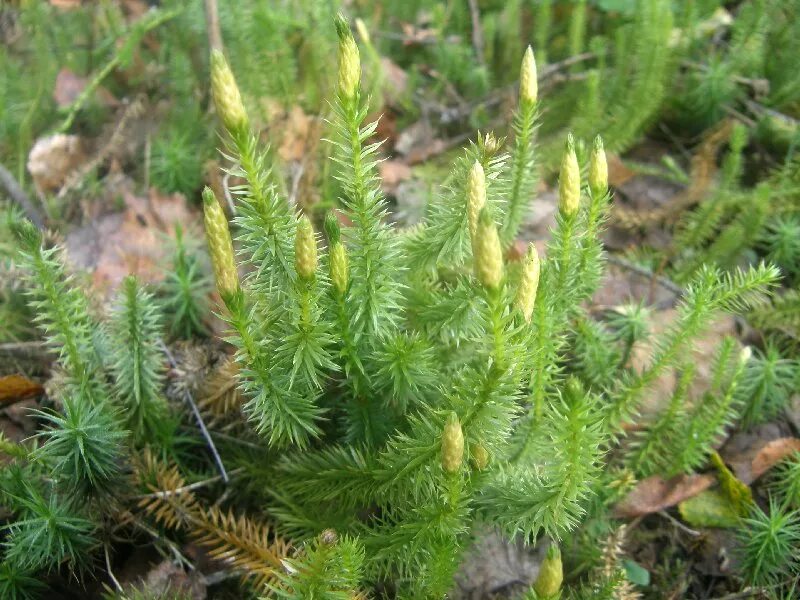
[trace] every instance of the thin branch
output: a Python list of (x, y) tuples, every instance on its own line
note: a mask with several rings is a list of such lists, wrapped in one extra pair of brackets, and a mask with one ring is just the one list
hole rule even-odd
[[(150, 498), (158, 498), (163, 499), (186, 492), (196, 490), (221, 480), (223, 475), (218, 475), (207, 479), (189, 484), (170, 490), (163, 490), (147, 494), (137, 496), (132, 499), (139, 500)], [(237, 468), (228, 475), (236, 475), (244, 471), (244, 468)]]
[(0, 163), (0, 183), (12, 200), (21, 207), (27, 218), (40, 230), (44, 230), (44, 220), (40, 212), (34, 205), (28, 196), (18, 183), (13, 175)]
[(666, 289), (680, 296), (684, 294), (683, 288), (666, 277), (661, 276), (646, 268), (638, 265), (625, 259), (609, 254), (606, 257), (609, 262), (634, 272), (646, 278), (653, 280)]
[[(221, 458), (211, 437), (200, 412), (190, 392), (184, 388), (183, 393), (184, 400), (189, 404), (204, 438), (212, 454), (221, 476), (222, 480), (227, 484), (230, 480)], [(172, 369), (177, 369), (177, 363), (173, 355), (163, 340), (159, 340), (159, 344), (167, 357)]]
[(115, 576), (111, 567), (108, 544), (104, 544), (104, 549), (107, 572), (114, 585), (119, 592), (124, 591), (120, 583)]
[(673, 517), (667, 512), (662, 510), (657, 513), (672, 523), (675, 527), (684, 532), (694, 537), (700, 537), (702, 534), (699, 532), (688, 527)]
[(225, 169), (222, 181), (223, 194), (230, 212), (230, 216), (236, 216), (236, 206), (231, 193), (229, 186), (229, 181), (231, 176), (230, 171), (226, 170)]
[(164, 543), (172, 552), (174, 557), (179, 563), (183, 564), (193, 571), (196, 570), (196, 566), (182, 553), (177, 545), (168, 538), (164, 536), (157, 531), (151, 528), (139, 519), (133, 518), (132, 524), (146, 532), (157, 542)]
[(485, 67), (484, 46), (483, 33), (481, 24), (479, 7), (477, 0), (468, 0), (471, 19), (472, 31), (472, 43), (475, 53), (477, 62), (481, 67)]
[(0, 344), (0, 358), (20, 358), (45, 361), (50, 359), (52, 355), (52, 351), (46, 342), (32, 341), (28, 342), (11, 342)]
[(205, 15), (206, 21), (206, 26), (209, 46), (209, 50), (216, 50), (223, 51), (223, 44), (218, 9), (217, 0), (204, 0)]

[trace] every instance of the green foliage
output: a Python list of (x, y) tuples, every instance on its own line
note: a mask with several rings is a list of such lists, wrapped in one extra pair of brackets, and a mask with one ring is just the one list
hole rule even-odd
[(162, 397), (163, 377), (163, 358), (160, 350), (161, 318), (154, 298), (132, 275), (122, 281), (116, 308), (112, 314), (109, 332), (110, 362), (115, 384), (114, 393), (127, 418), (127, 425), (139, 441), (157, 439), (159, 431), (163, 430), (166, 414), (166, 405)]
[(77, 511), (62, 497), (52, 493), (47, 500), (37, 491), (28, 486), (27, 497), (18, 499), (24, 509), (23, 516), (8, 527), (8, 535), (5, 542), (5, 560), (18, 571), (43, 569), (50, 572), (66, 564), (71, 572), (79, 572), (90, 566), (89, 552), (97, 542), (93, 535), (94, 525)]
[(763, 264), (749, 270), (723, 274), (714, 269), (703, 267), (689, 285), (679, 306), (676, 320), (657, 341), (654, 356), (647, 368), (638, 373), (625, 374), (617, 397), (610, 409), (614, 420), (628, 418), (635, 410), (635, 406), (642, 394), (665, 370), (683, 362), (683, 350), (692, 345), (692, 341), (705, 329), (713, 315), (719, 311), (740, 311), (763, 304), (767, 300), (768, 290), (776, 284), (778, 277), (777, 269)]
[(63, 415), (40, 412), (37, 414), (50, 426), (40, 436), (45, 442), (33, 453), (36, 459), (49, 466), (55, 476), (79, 493), (96, 492), (108, 492), (113, 487), (118, 486), (119, 461), (121, 457), (121, 444), (127, 433), (120, 431), (117, 421), (117, 415), (100, 405), (89, 405), (84, 399), (66, 397), (63, 401)]
[(203, 155), (198, 152), (198, 148), (202, 148), (203, 144), (193, 140), (189, 134), (180, 130), (172, 131), (167, 130), (160, 135), (153, 141), (150, 168), (150, 175), (154, 186), (167, 193), (179, 192), (190, 195), (200, 187), (203, 167)]
[(800, 273), (800, 214), (790, 214), (785, 216), (772, 219), (767, 223), (760, 242), (766, 252), (766, 258), (781, 268), (789, 281), (796, 281)]
[(777, 470), (770, 484), (770, 490), (775, 497), (782, 499), (783, 506), (798, 509), (800, 506), (800, 455), (796, 452), (782, 461)]
[[(744, 268), (760, 252), (796, 278), (795, 159), (751, 191), (741, 187), (747, 131), (734, 127), (716, 193), (678, 227), (677, 279), (688, 286), (665, 332), (654, 333), (645, 304), (621, 306), (598, 322), (586, 307), (603, 274), (603, 232), (611, 195), (580, 181), (585, 144), (569, 139), (560, 177), (560, 207), (530, 306), (522, 301), (531, 263), (507, 258), (536, 188), (538, 101), (520, 102), (513, 117), (509, 145), (488, 133), (468, 146), (417, 227), (402, 231), (391, 225), (378, 174), (377, 124), (366, 117), (374, 106), (361, 88), (358, 49), (345, 20), (337, 20), (340, 56), (339, 87), (329, 113), (330, 156), (324, 201), (342, 209), (327, 215), (325, 245), (315, 232), (316, 214), (300, 215), (283, 192), (284, 182), (258, 128), (265, 96), (319, 108), (319, 91), (330, 79), (334, 29), (328, 26), (335, 4), (220, 2), (227, 52), (241, 83), (241, 96), (230, 73), (213, 72), (218, 115), (231, 128), (223, 138), (235, 207), (232, 225), (242, 277), (234, 264), (227, 219), (210, 190), (204, 194), (207, 236), (238, 368), (223, 370), (229, 389), (237, 383), (253, 433), (235, 418), (210, 434), (226, 461), (245, 469), (247, 482), (226, 478), (227, 491), (208, 510), (196, 489), (216, 486), (200, 456), (176, 454), (201, 485), (186, 484), (176, 469), (148, 469), (145, 449), (177, 441), (163, 394), (162, 318), (154, 298), (134, 279), (125, 279), (106, 327), (94, 317), (87, 294), (32, 225), (14, 225), (34, 311), (67, 379), (53, 397), (63, 410), (38, 413), (45, 426), (34, 449), (0, 440), (12, 463), (0, 476), (0, 495), (11, 512), (0, 590), (23, 597), (32, 573), (67, 566), (77, 573), (90, 564), (111, 506), (130, 502), (118, 484), (133, 462), (143, 488), (139, 506), (161, 526), (182, 529), (211, 548), (213, 556), (263, 583), (278, 598), (352, 598), (373, 585), (387, 584), (398, 597), (443, 598), (478, 526), (489, 524), (510, 538), (533, 544), (543, 533), (554, 539), (594, 541), (615, 527), (607, 510), (636, 476), (676, 474), (700, 469), (742, 407), (748, 424), (775, 414), (786, 401), (798, 368), (770, 346), (747, 362), (730, 339), (720, 345), (708, 390), (694, 387), (694, 343), (719, 313), (787, 314), (790, 325), (796, 297), (791, 291), (768, 303), (780, 272), (766, 265)], [(792, 37), (772, 19), (792, 12), (745, 2), (726, 48), (698, 66), (680, 60), (700, 55), (707, 41), (686, 22), (691, 11), (662, 0), (637, 3), (581, 2), (564, 12), (548, 2), (481, 3), (480, 18), (487, 45), (479, 49), (467, 3), (432, 10), (433, 36), (460, 33), (451, 43), (407, 44), (433, 64), (425, 76), (461, 104), (507, 78), (501, 68), (521, 52), (531, 13), (536, 15), (533, 34), (552, 58), (590, 50), (570, 67), (564, 102), (571, 114), (561, 122), (553, 101), (552, 131), (571, 121), (582, 139), (601, 129), (614, 150), (627, 149), (657, 117), (674, 80), (695, 90), (686, 106), (667, 103), (678, 118), (711, 125), (745, 96), (738, 76), (757, 77), (776, 65), (766, 54), (770, 32)], [(170, 126), (153, 137), (149, 173), (157, 187), (190, 193), (196, 190), (208, 135), (196, 131), (204, 73), (191, 44), (203, 28), (199, 2), (173, 13), (167, 0), (169, 41), (140, 49), (145, 57), (155, 52), (168, 74), (164, 90), (193, 108), (169, 111)], [(797, 518), (778, 506), (747, 519), (743, 562), (751, 582), (767, 582), (796, 569)], [(198, 260), (179, 231), (163, 301), (173, 336), (188, 338), (205, 332), (207, 284)], [(563, 597), (621, 597), (631, 589), (620, 564), (620, 541), (602, 557), (607, 564)], [(674, 368), (680, 377), (668, 404), (645, 429), (620, 440), (653, 384)], [(127, 27), (111, 8), (99, 36), (116, 26), (128, 39), (121, 49), (101, 41), (99, 63), (127, 69), (144, 25)], [(231, 498), (269, 516), (275, 529), (217, 506)], [(380, 32), (380, 18), (413, 19), (422, 2), (392, 6), (370, 26)], [(96, 107), (73, 105), (66, 122), (89, 128)], [(796, 471), (790, 463), (776, 484), (793, 507)], [(645, 368), (633, 369), (630, 354), (647, 340), (655, 350)], [(0, 109), (0, 128), (21, 117), (14, 106)], [(780, 92), (790, 98), (794, 77), (783, 73)], [(40, 26), (51, 9), (23, 11)], [(470, 182), (480, 168), (485, 198)], [(298, 94), (298, 81), (322, 79)], [(372, 65), (380, 64), (376, 48), (367, 42)], [(487, 64), (475, 66), (474, 55), (483, 50)], [(228, 68), (216, 54), (211, 69)], [(68, 18), (89, 21), (87, 10)]]
[(743, 527), (737, 532), (741, 546), (739, 558), (746, 578), (752, 585), (767, 585), (781, 583), (785, 578), (796, 576), (800, 570), (800, 555), (798, 555), (798, 544), (800, 544), (800, 515), (778, 505), (771, 500), (768, 513), (756, 506), (750, 516), (743, 521)]
[(800, 373), (800, 364), (795, 360), (784, 358), (778, 347), (773, 343), (768, 343), (763, 351), (757, 351), (751, 361), (748, 362), (742, 382), (740, 396), (744, 403), (742, 419), (745, 424), (750, 426), (767, 421), (777, 416), (788, 403), (791, 393), (796, 387)]
[(347, 537), (339, 540), (331, 529), (322, 533), (317, 540), (309, 543), (299, 551), (297, 556), (286, 560), (286, 574), (279, 575), (279, 582), (268, 587), (275, 597), (293, 600), (302, 600), (313, 598), (323, 600), (349, 600), (354, 597), (361, 579), (361, 571), (364, 560), (364, 549), (357, 540)]
[[(224, 62), (215, 57), (215, 99), (227, 128), (226, 144), (247, 182), (237, 193), (237, 216), (233, 223), (246, 276), (241, 281), (229, 254), (228, 222), (210, 191), (206, 193), (206, 229), (218, 284), (239, 353), (239, 384), (252, 422), (279, 459), (256, 473), (268, 489), (270, 509), (280, 532), (308, 543), (296, 570), (276, 590), (315, 585), (335, 547), (320, 540), (328, 529), (357, 540), (363, 551), (363, 582), (393, 581), (401, 597), (441, 597), (452, 587), (452, 578), (475, 522), (493, 523), (509, 537), (531, 542), (542, 532), (559, 539), (582, 524), (589, 509), (602, 511), (603, 468), (623, 421), (632, 416), (649, 388), (665, 371), (685, 362), (687, 350), (720, 311), (736, 312), (765, 303), (779, 273), (764, 265), (726, 275), (712, 268), (700, 270), (690, 285), (673, 325), (653, 340), (656, 354), (648, 367), (636, 373), (626, 365), (630, 347), (649, 336), (648, 312), (642, 305), (625, 308), (606, 326), (593, 325), (581, 303), (595, 291), (602, 273), (603, 250), (599, 238), (610, 205), (604, 184), (584, 188), (571, 137), (566, 147), (561, 176), (561, 206), (546, 255), (536, 272), (538, 287), (530, 311), (517, 303), (530, 263), (505, 263), (501, 238), (505, 226), (510, 240), (527, 203), (527, 192), (508, 202), (516, 189), (532, 185), (532, 145), (515, 140), (510, 161), (493, 135), (482, 136), (458, 159), (440, 200), (428, 207), (423, 224), (403, 233), (389, 225), (375, 170), (377, 145), (369, 143), (376, 124), (364, 125), (366, 109), (358, 82), (358, 50), (345, 22), (338, 20), (340, 70), (331, 126), (343, 218), (326, 217), (327, 250), (320, 248), (307, 217), (296, 215), (269, 181), (267, 151), (259, 148)], [(695, 439), (680, 455), (651, 469), (670, 473), (699, 467), (732, 418), (744, 365), (730, 340), (721, 346), (712, 388), (684, 415), (682, 398), (674, 401), (671, 434)], [(610, 340), (603, 362), (591, 371), (571, 345), (597, 347)], [(652, 449), (638, 462), (648, 465)], [(532, 123), (533, 111), (519, 118)]]
[(69, 384), (80, 391), (92, 403), (100, 403), (107, 395), (107, 388), (92, 376), (100, 367), (101, 362), (95, 344), (96, 329), (90, 317), (87, 296), (79, 287), (73, 276), (67, 275), (64, 265), (58, 258), (57, 249), (45, 249), (40, 233), (26, 220), (15, 224), (14, 230), (19, 244), (21, 263), (26, 269), (25, 276), (31, 285), (28, 293), (31, 299), (29, 303), (35, 314), (35, 323), (46, 333), (48, 343), (57, 353), (61, 365), (69, 378)]
[(175, 232), (173, 258), (164, 283), (162, 300), (165, 314), (167, 318), (169, 331), (173, 336), (185, 339), (205, 335), (208, 330), (204, 322), (208, 315), (208, 296), (211, 284), (197, 250), (190, 247), (190, 243), (186, 239), (182, 228), (177, 227)]
[(11, 562), (5, 561), (0, 564), (0, 597), (10, 600), (34, 600), (39, 597), (45, 586), (37, 578), (33, 576), (33, 571), (24, 569)]

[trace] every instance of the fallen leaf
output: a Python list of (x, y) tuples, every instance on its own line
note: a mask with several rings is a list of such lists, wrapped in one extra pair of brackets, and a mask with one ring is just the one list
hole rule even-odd
[(156, 282), (163, 279), (168, 258), (167, 254), (169, 246), (167, 238), (173, 236), (176, 223), (186, 230), (200, 230), (200, 214), (190, 208), (184, 196), (180, 194), (164, 195), (152, 189), (146, 199), (128, 192), (122, 195), (126, 207), (123, 212), (102, 216), (88, 225), (70, 233), (66, 241), (68, 256), (74, 266), (91, 272), (95, 289), (105, 295), (115, 290), (124, 277), (132, 273), (146, 282)]
[(65, 11), (74, 9), (79, 8), (81, 4), (81, 0), (49, 0), (49, 3), (56, 8), (60, 9)]
[(409, 76), (405, 70), (388, 58), (382, 57), (380, 62), (384, 77), (383, 84), (384, 93), (386, 97), (386, 101), (392, 104), (400, 104), (399, 99), (403, 97), (407, 93)]
[[(78, 75), (68, 68), (63, 68), (58, 72), (53, 93), (53, 97), (58, 107), (63, 108), (71, 106), (84, 90), (89, 83), (89, 78)], [(107, 106), (116, 106), (120, 102), (105, 88), (99, 85), (95, 92), (95, 96), (102, 105)]]
[(9, 403), (28, 398), (41, 394), (43, 389), (41, 385), (20, 374), (7, 375), (9, 376), (0, 377), (0, 402), (5, 403)]
[(282, 133), (281, 142), (277, 152), (283, 161), (301, 161), (306, 153), (310, 136), (316, 130), (313, 117), (308, 115), (298, 106), (293, 106), (284, 116), (280, 123), (270, 129), (276, 128)]
[(392, 193), (401, 182), (409, 179), (412, 175), (411, 168), (403, 162), (398, 160), (387, 160), (379, 163), (379, 173), (383, 190), (387, 193)]
[(620, 187), (635, 176), (636, 172), (628, 168), (617, 154), (608, 154), (608, 180), (610, 185), (614, 187)]
[(708, 489), (716, 480), (714, 476), (706, 474), (693, 474), (691, 475), (680, 475), (667, 480), (658, 475), (649, 477), (638, 482), (628, 495), (614, 507), (614, 515), (618, 518), (632, 518), (658, 512), (696, 495)]
[(57, 192), (72, 173), (87, 161), (87, 157), (82, 139), (77, 135), (55, 134), (38, 139), (29, 153), (27, 166), (37, 190), (44, 194)]
[(727, 528), (736, 526), (740, 521), (739, 515), (729, 499), (724, 496), (719, 490), (707, 490), (678, 504), (678, 509), (684, 521), (694, 527), (704, 527)]
[(782, 437), (754, 446), (734, 457), (728, 457), (726, 461), (740, 480), (747, 484), (752, 483), (777, 464), (787, 457), (800, 450), (800, 438), (788, 437)]
[[(430, 146), (440, 140), (435, 140), (435, 133), (429, 121), (424, 118), (408, 126), (398, 135), (394, 146), (394, 150), (403, 156), (407, 156), (413, 153), (418, 154), (423, 154), (430, 151)], [(422, 162), (418, 160), (414, 162)]]

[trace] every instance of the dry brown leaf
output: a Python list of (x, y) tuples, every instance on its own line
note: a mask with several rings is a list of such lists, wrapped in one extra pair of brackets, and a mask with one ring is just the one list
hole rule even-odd
[(312, 116), (308, 115), (298, 106), (294, 106), (286, 113), (281, 121), (270, 128), (279, 130), (282, 135), (278, 153), (283, 161), (301, 161), (306, 153), (311, 135), (316, 131), (315, 120)]
[(174, 233), (175, 224), (180, 224), (185, 230), (200, 229), (199, 215), (189, 207), (185, 197), (180, 194), (164, 195), (152, 188), (148, 198), (143, 198), (127, 192), (122, 195), (126, 207), (123, 212), (101, 217), (87, 226), (72, 232), (67, 238), (67, 249), (69, 257), (76, 267), (90, 271), (96, 289), (104, 294), (112, 292), (127, 274), (135, 274), (147, 283), (163, 280), (169, 246), (168, 240)]
[(747, 484), (752, 483), (778, 463), (795, 452), (800, 451), (800, 438), (788, 437), (782, 437), (755, 446), (733, 457), (728, 457), (726, 461), (740, 480)]
[(398, 103), (397, 100), (405, 95), (408, 88), (408, 76), (407, 72), (394, 62), (388, 58), (382, 57), (380, 62), (384, 77), (383, 87), (387, 102), (391, 104)]
[(394, 191), (400, 182), (407, 180), (412, 176), (411, 168), (403, 162), (398, 160), (387, 160), (379, 163), (379, 170), (382, 187), (385, 193), (390, 193)]
[[(78, 75), (68, 68), (62, 68), (57, 75), (53, 93), (53, 97), (58, 107), (63, 108), (71, 106), (84, 90), (89, 83), (89, 78)], [(95, 96), (103, 106), (117, 106), (119, 102), (106, 88), (99, 86), (95, 92)]]
[(29, 153), (27, 166), (37, 190), (44, 194), (58, 191), (70, 175), (88, 160), (82, 139), (77, 135), (55, 134), (38, 139)]
[(632, 518), (658, 512), (694, 496), (707, 489), (716, 481), (714, 476), (709, 474), (697, 474), (687, 475), (683, 474), (666, 480), (660, 476), (652, 476), (638, 482), (631, 492), (614, 508), (614, 516), (618, 518)]
[(614, 187), (619, 187), (634, 177), (636, 173), (625, 165), (618, 154), (608, 154), (608, 176), (609, 184)]
[(49, 3), (56, 8), (66, 11), (78, 8), (81, 4), (81, 0), (49, 0)]
[(9, 375), (0, 378), (0, 403), (6, 404), (32, 397), (42, 393), (43, 388), (40, 384), (30, 380), (25, 376), (18, 374)]

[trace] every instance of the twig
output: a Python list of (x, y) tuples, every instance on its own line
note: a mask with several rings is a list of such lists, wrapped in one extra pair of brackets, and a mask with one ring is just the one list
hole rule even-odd
[[(229, 481), (229, 477), (221, 458), (211, 437), (200, 412), (191, 394), (187, 389), (182, 390), (184, 399), (190, 406), (203, 436), (213, 456), (216, 463), (222, 479), (226, 485)], [(172, 353), (163, 341), (159, 338), (159, 345), (167, 357), (172, 369), (177, 368), (177, 363)]]
[(44, 229), (44, 220), (41, 214), (31, 201), (29, 197), (20, 186), (12, 174), (0, 163), (0, 182), (12, 200), (20, 206), (28, 219), (40, 230)]
[(0, 357), (16, 357), (21, 356), (22, 358), (31, 359), (44, 360), (51, 355), (51, 350), (46, 342), (31, 341), (33, 342), (12, 342), (0, 344)]
[(480, 13), (477, 0), (468, 0), (469, 8), (471, 17), (472, 33), (472, 43), (475, 53), (477, 62), (481, 67), (485, 67), (484, 48), (483, 33), (480, 18)]
[(567, 68), (568, 67), (578, 63), (593, 59), (598, 57), (598, 54), (594, 52), (583, 52), (585, 53), (578, 54), (548, 65), (539, 71), (539, 79), (544, 80)]
[(646, 268), (635, 264), (622, 258), (610, 254), (606, 257), (609, 262), (617, 265), (653, 280), (660, 284), (661, 286), (677, 295), (682, 296), (684, 292), (683, 288), (666, 277), (661, 276)]
[(765, 593), (766, 590), (770, 589), (779, 588), (793, 583), (793, 579), (789, 579), (781, 582), (758, 587), (747, 587), (741, 591), (728, 594), (712, 599), (713, 600), (738, 600), (746, 598), (751, 598)]
[(205, 16), (209, 47), (210, 50), (216, 50), (223, 51), (223, 44), (219, 19), (217, 0), (204, 0)]
[[(163, 490), (147, 494), (137, 496), (132, 499), (139, 500), (150, 498), (158, 498), (163, 499), (189, 491), (193, 491), (201, 488), (221, 480), (222, 476), (218, 475), (207, 479), (189, 484), (170, 490)], [(238, 468), (231, 472), (230, 475), (235, 475), (244, 471), (244, 468)]]
[(694, 537), (699, 537), (703, 534), (686, 526), (682, 523), (673, 517), (667, 512), (662, 510), (658, 512), (659, 515), (665, 518), (670, 521), (673, 525), (682, 531)]
[[(586, 79), (586, 73), (564, 74), (560, 72), (575, 64), (597, 58), (598, 54), (593, 52), (585, 52), (548, 65), (539, 71), (538, 78), (540, 86), (540, 91), (562, 82)], [(449, 121), (468, 116), (479, 106), (489, 107), (499, 104), (516, 90), (518, 84), (516, 82), (497, 90), (480, 100), (469, 104), (463, 104), (455, 109), (447, 106), (440, 106), (438, 110), (443, 114), (448, 114)]]
[[(125, 108), (111, 135), (108, 140), (90, 160), (69, 175), (56, 196), (56, 200), (63, 200), (74, 190), (78, 188), (88, 175), (106, 161), (112, 153), (121, 146), (127, 129), (131, 121), (138, 118), (144, 114), (146, 98), (143, 94), (138, 94)], [(150, 167), (149, 154), (149, 133), (146, 138), (145, 177), (145, 189), (149, 189), (149, 171)]]
[[(69, 108), (68, 114), (56, 131), (60, 133), (66, 132), (72, 125), (78, 113), (90, 99), (105, 78), (115, 69), (123, 63), (123, 53), (120, 49), (87, 84)], [(165, 11), (151, 12), (146, 14), (138, 21), (134, 23), (128, 32), (128, 37), (125, 43), (136, 33), (144, 34), (177, 16), (183, 9)], [(136, 31), (137, 26), (141, 26), (141, 32)], [(148, 22), (143, 19), (150, 19)]]
[(196, 566), (182, 553), (176, 544), (138, 519), (133, 518), (132, 522), (134, 526), (138, 527), (147, 533), (158, 542), (162, 542), (167, 545), (172, 552), (176, 560), (180, 563), (185, 565), (192, 571), (196, 570)]
[(233, 570), (222, 570), (208, 575), (204, 575), (204, 579), (206, 586), (216, 585), (230, 579), (241, 577), (241, 573)]
[(292, 169), (291, 188), (288, 200), (289, 205), (293, 207), (297, 205), (297, 195), (299, 190), (299, 186), (305, 169), (305, 162), (300, 160)]
[(105, 562), (106, 562), (107, 572), (117, 590), (121, 592), (123, 589), (120, 583), (115, 576), (112, 570), (110, 562), (109, 551), (108, 544), (104, 544)]
[(223, 193), (230, 212), (231, 217), (236, 216), (236, 208), (235, 203), (232, 197), (229, 186), (229, 181), (231, 176), (230, 172), (226, 170), (222, 180)]

